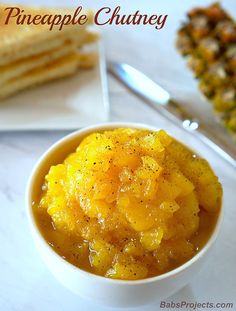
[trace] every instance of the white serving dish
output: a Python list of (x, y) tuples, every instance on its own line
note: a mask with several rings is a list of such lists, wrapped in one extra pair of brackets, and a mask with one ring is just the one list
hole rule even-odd
[[(209, 254), (210, 249), (214, 243), (219, 232), (220, 225), (223, 217), (223, 210), (222, 208), (216, 225), (211, 237), (202, 250), (198, 253), (190, 260), (181, 266), (165, 274), (147, 279), (132, 281), (114, 280), (92, 274), (82, 270), (69, 263), (57, 254), (47, 243), (40, 232), (35, 221), (32, 209), (32, 193), (36, 182), (43, 178), (46, 172), (51, 165), (56, 164), (54, 155), (60, 150), (62, 150), (60, 160), (57, 155), (57, 161), (62, 161), (68, 153), (73, 152), (83, 138), (92, 132), (101, 131), (120, 127), (141, 128), (146, 128), (152, 130), (158, 129), (148, 125), (126, 122), (128, 123), (108, 123), (95, 125), (75, 132), (63, 138), (56, 143), (44, 153), (35, 166), (29, 180), (26, 195), (26, 204), (29, 221), (35, 243), (45, 263), (54, 276), (64, 285), (72, 291), (82, 297), (91, 300), (95, 303), (116, 307), (134, 307), (151, 303), (165, 299), (179, 290), (189, 283), (195, 275), (201, 268), (207, 259)], [(201, 156), (201, 151), (197, 151)]]
[(109, 113), (108, 91), (107, 84), (107, 77), (104, 53), (102, 43), (94, 45), (94, 49), (98, 54), (98, 63), (95, 68), (88, 70), (80, 70), (76, 75), (55, 81), (26, 90), (4, 100), (0, 100), (0, 131), (12, 131), (49, 130), (73, 130), (96, 123), (108, 121)]

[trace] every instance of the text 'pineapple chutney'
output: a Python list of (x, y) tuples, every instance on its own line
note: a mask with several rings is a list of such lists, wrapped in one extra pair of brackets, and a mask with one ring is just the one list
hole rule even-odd
[(163, 130), (156, 132), (146, 130), (123, 128), (89, 135), (81, 142), (75, 152), (67, 156), (63, 163), (51, 167), (45, 179), (40, 198), (33, 206), (36, 219), (44, 237), (57, 253), (70, 262), (78, 267), (96, 274), (111, 278), (128, 280), (141, 279), (162, 274), (179, 266), (194, 256), (207, 241), (213, 230), (221, 207), (222, 191), (221, 185), (206, 160), (202, 159), (171, 137)]

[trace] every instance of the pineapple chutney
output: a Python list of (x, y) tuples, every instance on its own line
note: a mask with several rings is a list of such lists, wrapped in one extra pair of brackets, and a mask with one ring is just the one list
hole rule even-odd
[(203, 159), (162, 130), (156, 132), (142, 129), (119, 128), (117, 129), (91, 134), (84, 138), (75, 151), (67, 156), (62, 164), (51, 166), (45, 179), (39, 199), (33, 206), (36, 221), (45, 239), (59, 255), (69, 262), (80, 268), (95, 274), (115, 279), (134, 280), (160, 275), (181, 265), (193, 257), (207, 242), (215, 226), (221, 206), (222, 194), (222, 187), (207, 161)]

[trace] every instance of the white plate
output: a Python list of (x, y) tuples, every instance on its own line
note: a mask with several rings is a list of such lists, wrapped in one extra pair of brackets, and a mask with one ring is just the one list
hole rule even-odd
[(82, 70), (74, 76), (53, 82), (24, 91), (0, 102), (0, 131), (21, 130), (46, 130), (50, 129), (57, 130), (71, 130), (86, 126), (94, 123), (103, 122), (108, 120), (109, 109), (107, 91), (106, 70), (104, 58), (104, 54), (101, 47), (95, 46), (99, 53), (99, 63), (93, 70)]

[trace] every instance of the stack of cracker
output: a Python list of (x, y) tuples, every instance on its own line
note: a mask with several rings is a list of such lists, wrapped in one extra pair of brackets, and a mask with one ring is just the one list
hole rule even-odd
[[(84, 25), (68, 25), (61, 30), (55, 29), (50, 31), (47, 25), (17, 25), (11, 21), (8, 25), (4, 25), (4, 11), (6, 7), (1, 6), (0, 7), (0, 99), (4, 98), (24, 89), (56, 79), (68, 76), (76, 72), (80, 68), (90, 68), (95, 64), (96, 60), (95, 55), (83, 52), (84, 47), (88, 44), (96, 40), (97, 36), (88, 29), (92, 19), (91, 13), (87, 12), (90, 21)], [(41, 14), (58, 13), (58, 10), (47, 9), (23, 8), (32, 15)], [(65, 9), (64, 12), (69, 12)]]

